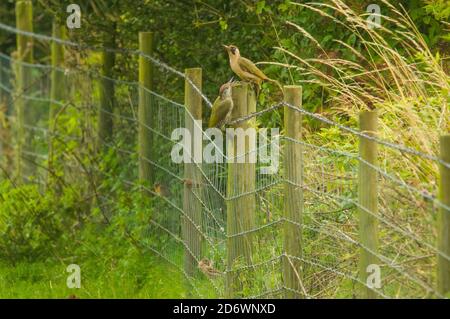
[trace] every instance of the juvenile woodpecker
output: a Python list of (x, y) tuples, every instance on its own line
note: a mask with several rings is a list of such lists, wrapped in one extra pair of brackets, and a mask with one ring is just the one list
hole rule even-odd
[(208, 124), (209, 128), (216, 127), (222, 130), (230, 119), (233, 108), (233, 103), (231, 95), (232, 88), (232, 81), (224, 84), (220, 87), (219, 94), (214, 103), (212, 109), (210, 119)]
[(232, 45), (223, 45), (228, 53), (229, 58), (230, 66), (233, 71), (238, 77), (244, 81), (250, 82), (256, 84), (257, 88), (257, 96), (261, 88), (262, 81), (267, 81), (275, 83), (279, 87), (282, 92), (283, 90), (279, 82), (268, 77), (250, 60), (241, 56), (239, 50), (236, 46)]
[(223, 275), (224, 273), (214, 268), (213, 261), (210, 260), (206, 258), (204, 258), (198, 262), (198, 267), (204, 274), (210, 278), (214, 278)]

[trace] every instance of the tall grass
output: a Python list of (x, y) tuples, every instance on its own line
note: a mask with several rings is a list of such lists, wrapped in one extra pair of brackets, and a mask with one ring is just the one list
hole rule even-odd
[[(295, 67), (305, 75), (304, 83), (318, 83), (330, 92), (331, 115), (347, 115), (355, 125), (359, 111), (366, 109), (377, 109), (380, 117), (380, 137), (397, 142), (433, 155), (437, 154), (439, 135), (449, 132), (450, 126), (448, 106), (450, 87), (449, 77), (444, 70), (444, 63), (448, 57), (432, 51), (404, 8), (397, 8), (388, 1), (382, 0), (382, 4), (381, 27), (371, 29), (367, 21), (368, 13), (358, 14), (341, 0), (332, 0), (327, 3), (292, 3), (311, 10), (321, 16), (330, 19), (339, 28), (353, 33), (360, 45), (360, 51), (340, 40), (334, 40), (338, 49), (328, 53), (314, 37), (301, 26), (289, 21), (286, 21), (314, 44), (320, 53), (317, 58), (306, 59), (285, 48), (276, 48), (287, 54), (297, 62), (287, 67)], [(402, 173), (404, 178), (411, 178), (418, 184), (435, 179), (438, 165), (389, 150), (383, 150), (386, 163), (394, 170)], [(340, 51), (345, 51), (353, 55), (354, 59), (344, 58)], [(406, 166), (408, 171), (403, 171)]]
[[(404, 145), (430, 155), (438, 155), (440, 134), (448, 134), (450, 129), (449, 106), (450, 82), (444, 68), (448, 58), (431, 49), (404, 8), (394, 6), (390, 1), (382, 0), (381, 27), (372, 29), (367, 22), (368, 14), (356, 12), (341, 0), (331, 0), (324, 3), (291, 3), (312, 11), (327, 19), (345, 32), (350, 32), (356, 36), (357, 45), (352, 46), (338, 39), (334, 40), (333, 51), (328, 51), (321, 46), (321, 39), (316, 39), (303, 27), (291, 21), (285, 21), (317, 48), (317, 57), (305, 58), (298, 54), (301, 50), (278, 47), (277, 50), (290, 57), (290, 64), (271, 63), (302, 73), (302, 85), (317, 84), (328, 92), (330, 109), (326, 107), (323, 115), (347, 126), (357, 127), (359, 111), (376, 109), (379, 114), (379, 127), (378, 136), (393, 143)], [(422, 243), (434, 245), (436, 238), (436, 208), (420, 194), (437, 194), (438, 166), (436, 162), (385, 147), (379, 147), (379, 167), (419, 191), (414, 193), (388, 178), (379, 176), (379, 220), (380, 253), (388, 258), (382, 263), (383, 275), (383, 292), (392, 297), (419, 296), (427, 297), (434, 284), (435, 253)], [(326, 234), (331, 231), (358, 240), (357, 213), (353, 204), (357, 197), (357, 163), (346, 158), (309, 150), (305, 151), (305, 183), (316, 187), (307, 192), (305, 225), (314, 225), (321, 232), (317, 234), (306, 232), (305, 254), (354, 273), (358, 258), (356, 247)], [(341, 278), (338, 273), (329, 271), (319, 272), (313, 266), (305, 285), (311, 284), (308, 290), (313, 296), (350, 297), (355, 291), (352, 282)], [(341, 151), (357, 153), (357, 136), (341, 131), (336, 127), (325, 125), (318, 130), (306, 127), (304, 139), (315, 145), (322, 145)]]

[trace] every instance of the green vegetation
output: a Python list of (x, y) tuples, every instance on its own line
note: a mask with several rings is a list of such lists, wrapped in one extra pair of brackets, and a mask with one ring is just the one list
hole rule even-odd
[(184, 298), (185, 294), (180, 273), (170, 268), (165, 263), (161, 263), (130, 250), (121, 252), (121, 256), (117, 259), (96, 255), (92, 255), (87, 263), (79, 263), (82, 270), (82, 287), (76, 290), (67, 288), (66, 281), (68, 273), (66, 272), (67, 260), (56, 261), (52, 259), (45, 261), (30, 263), (21, 262), (14, 265), (6, 264), (0, 265), (0, 298), (67, 298), (74, 294), (80, 298)]
[[(375, 1), (335, 0), (315, 2), (276, 0), (188, 1), (168, 0), (81, 0), (82, 29), (67, 30), (66, 38), (82, 47), (64, 46), (62, 69), (51, 75), (51, 41), (33, 39), (34, 65), (22, 64), (16, 44), (16, 33), (0, 30), (0, 298), (66, 298), (73, 294), (81, 298), (150, 298), (225, 297), (226, 276), (205, 276), (197, 262), (206, 257), (219, 273), (236, 272), (237, 297), (276, 297), (303, 295), (314, 298), (356, 298), (362, 293), (358, 273), (360, 240), (358, 225), (358, 136), (337, 126), (357, 129), (360, 111), (378, 110), (378, 137), (395, 145), (414, 149), (430, 156), (439, 155), (439, 137), (450, 132), (449, 22), (450, 2), (442, 0), (381, 1), (382, 27), (372, 29), (367, 26), (367, 5)], [(254, 217), (246, 223), (257, 230), (235, 241), (228, 240), (227, 215), (228, 199), (224, 198), (234, 186), (227, 182), (227, 165), (206, 164), (188, 176), (183, 165), (171, 162), (171, 132), (185, 123), (184, 101), (185, 79), (129, 51), (139, 49), (138, 33), (146, 31), (155, 32), (153, 57), (177, 70), (202, 67), (202, 92), (213, 102), (220, 86), (233, 76), (222, 44), (236, 44), (244, 56), (252, 59), (268, 76), (286, 85), (301, 85), (303, 109), (336, 122), (335, 126), (308, 115), (302, 115), (303, 183), (302, 257), (292, 263), (303, 267), (301, 274), (290, 272), (291, 278), (301, 278), (290, 295), (283, 292), (283, 229), (299, 229), (296, 223), (284, 228), (286, 171), (283, 163), (287, 140), (282, 140), (281, 172), (273, 176), (256, 175), (252, 201), (235, 201), (254, 206)], [(378, 144), (378, 235), (382, 286), (374, 296), (429, 298), (444, 297), (437, 290), (437, 249), (439, 212), (439, 162)], [(53, 21), (65, 25), (67, 0), (33, 0), (33, 32), (51, 35)], [(264, 83), (256, 108), (258, 112), (284, 99), (276, 85)], [(280, 127), (284, 138), (283, 107), (256, 118), (258, 128)], [(253, 241), (250, 256), (236, 256), (234, 263), (227, 262), (227, 241), (245, 244), (248, 237)], [(1, 0), (0, 23), (16, 26), (15, 1)], [(68, 264), (80, 265), (82, 289), (69, 289), (66, 285)], [(154, 84), (139, 78), (139, 66), (151, 63)], [(32, 175), (17, 174), (17, 163), (26, 163), (34, 168)], [(64, 90), (51, 89), (51, 78), (64, 78)], [(194, 228), (186, 210), (200, 208), (201, 216), (195, 214)], [(26, 149), (19, 149), (24, 131), (30, 137)], [(252, 176), (252, 165), (237, 169), (244, 176)], [(210, 111), (203, 102), (202, 122), (207, 124)], [(300, 198), (298, 185), (289, 179), (292, 193)], [(23, 123), (17, 110), (25, 106), (27, 120)], [(152, 109), (138, 125), (143, 109), (150, 104)], [(145, 83), (153, 92), (145, 91), (137, 82)], [(102, 51), (103, 47), (119, 49), (115, 53)], [(145, 140), (147, 147), (143, 152), (138, 140)], [(291, 202), (293, 217), (299, 207)], [(185, 255), (194, 255), (186, 266)], [(192, 198), (188, 206), (182, 199)]]

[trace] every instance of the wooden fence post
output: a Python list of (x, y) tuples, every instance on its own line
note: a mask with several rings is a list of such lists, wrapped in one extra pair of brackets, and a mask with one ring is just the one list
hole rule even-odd
[[(10, 155), (11, 139), (9, 138), (10, 132), (10, 122), (8, 117), (4, 117), (3, 123), (0, 123), (0, 165), (4, 165), (8, 169), (10, 168), (9, 161), (11, 154)], [(3, 87), (10, 88), (10, 73), (7, 72), (12, 69), (10, 69), (10, 65), (8, 60), (2, 58), (0, 61), (0, 83)], [(9, 105), (10, 101), (9, 95), (10, 95), (8, 91), (0, 87), (0, 115), (2, 112), (5, 116), (10, 115)]]
[[(249, 122), (242, 122), (234, 126), (235, 131), (235, 135), (226, 134), (227, 154), (229, 158), (227, 184), (227, 264), (226, 287), (226, 297), (231, 298), (238, 297), (242, 287), (242, 281), (238, 280), (238, 274), (233, 269), (235, 262), (242, 258), (239, 262), (248, 265), (252, 265), (253, 245), (253, 239), (254, 235), (249, 231), (255, 228), (255, 178), (256, 176), (254, 163), (249, 163), (250, 154), (244, 155), (250, 150), (254, 148), (247, 139), (247, 133), (252, 134), (252, 131), (245, 131), (250, 127)], [(234, 106), (232, 117), (233, 119), (242, 117), (248, 114), (249, 110), (256, 110), (256, 100), (253, 94), (248, 92), (250, 89), (248, 83), (241, 83), (233, 86), (232, 91), (232, 95)], [(252, 139), (256, 142), (256, 133)], [(244, 147), (239, 147), (240, 142)]]
[(8, 154), (7, 159), (7, 167), (11, 172), (15, 172), (16, 176), (20, 177), (18, 168), (19, 166), (19, 145), (15, 145), (13, 142), (16, 137), (17, 141), (17, 144), (19, 144), (18, 137), (19, 139), (19, 132), (18, 117), (19, 117), (17, 110), (19, 105), (17, 100), (15, 97), (18, 92), (19, 70), (20, 63), (18, 60), (18, 51), (13, 51), (10, 56), (11, 60), (10, 65), (11, 76), (10, 81), (10, 87), (8, 109), (7, 111), (9, 115), (13, 115), (16, 111), (16, 118), (8, 121), (8, 129), (6, 137), (6, 143), (8, 143), (8, 149), (4, 149)]
[[(378, 214), (378, 197), (377, 172), (367, 164), (376, 165), (377, 161), (377, 143), (365, 137), (359, 137), (359, 155), (366, 163), (360, 161), (359, 166), (359, 236), (362, 246), (360, 249), (359, 272), (359, 276), (362, 283), (367, 284), (368, 271), (367, 267), (372, 264), (379, 265), (379, 259), (372, 253), (378, 253), (378, 247), (377, 220), (373, 215)], [(377, 111), (364, 111), (360, 113), (360, 131), (369, 136), (375, 136), (377, 128)], [(363, 285), (361, 297), (369, 299), (376, 298), (375, 287), (371, 288)]]
[[(153, 127), (152, 120), (152, 109), (153, 111), (152, 100), (150, 92), (153, 88), (154, 74), (153, 65), (149, 59), (141, 55), (139, 57), (139, 98), (138, 115), (139, 123), (138, 134), (139, 156), (139, 179), (149, 187), (153, 187), (154, 181), (154, 169), (149, 161), (154, 161), (153, 148), (153, 133), (149, 128)], [(139, 49), (143, 54), (151, 56), (153, 54), (154, 38), (154, 34), (151, 32), (139, 32)]]
[[(258, 157), (256, 139), (257, 141), (256, 123), (257, 125), (256, 117), (252, 117), (247, 123), (244, 123), (244, 128), (253, 128), (255, 133), (255, 141), (254, 145), (250, 145), (250, 141), (246, 138), (245, 151), (249, 153), (246, 157), (246, 161), (244, 165), (245, 172), (243, 176), (246, 183), (244, 192), (249, 194), (243, 198), (246, 207), (246, 213), (245, 211), (242, 217), (246, 219), (243, 225), (248, 230), (255, 229), (256, 225), (256, 194), (254, 193), (256, 189), (256, 161)], [(256, 112), (257, 102), (256, 91), (249, 86), (247, 90), (247, 106), (246, 115)], [(251, 262), (251, 258), (253, 250), (253, 236), (247, 235), (248, 236), (243, 238), (247, 241), (247, 245), (250, 254), (247, 258), (248, 262)], [(254, 161), (250, 160), (253, 156)]]
[[(4, 71), (6, 68), (6, 60), (5, 60), (2, 58), (0, 58), (0, 85), (3, 85), (0, 88), (0, 106), (3, 107), (3, 103), (6, 95), (7, 93), (2, 87), (5, 86), (6, 81), (4, 80), (8, 78), (8, 77), (5, 71)], [(6, 112), (6, 110), (1, 109), (0, 111), (2, 111)]]
[[(4, 80), (6, 77), (4, 71), (4, 62), (1, 58), (0, 61), (0, 84), (2, 87), (0, 87), (0, 116), (3, 114), (7, 115), (7, 109), (3, 106), (7, 105), (4, 101), (4, 96), (6, 95), (6, 91), (2, 88), (4, 86)], [(5, 158), (4, 151), (5, 144), (4, 141), (4, 136), (7, 128), (5, 127), (4, 127), (3, 123), (0, 123), (0, 165), (3, 165), (3, 158)]]
[[(64, 62), (64, 46), (54, 41), (51, 43), (51, 63), (52, 65), (51, 78), (50, 100), (57, 102), (61, 102), (64, 98), (65, 94), (65, 86), (64, 79), (65, 81), (64, 71), (62, 70)], [(49, 121), (49, 133), (48, 140), (49, 138), (48, 155), (48, 172), (47, 181), (49, 186), (53, 184), (51, 171), (52, 172), (55, 167), (62, 163), (55, 157), (54, 150), (56, 143), (55, 135), (57, 131), (56, 121), (57, 123), (57, 115), (60, 110), (60, 105), (57, 103), (50, 102)], [(58, 38), (64, 38), (65, 30), (65, 26), (61, 26), (58, 22), (54, 21), (52, 27), (52, 36)]]
[[(284, 156), (285, 175), (284, 214), (285, 221), (284, 226), (284, 251), (285, 255), (282, 260), (283, 266), (283, 277), (284, 287), (287, 288), (285, 294), (285, 298), (300, 298), (303, 296), (298, 292), (302, 291), (301, 285), (302, 275), (300, 259), (290, 258), (287, 256), (302, 257), (302, 231), (300, 227), (302, 223), (303, 203), (302, 174), (302, 145), (288, 140), (285, 145)], [(284, 123), (285, 135), (289, 138), (296, 141), (300, 141), (302, 137), (302, 117), (301, 113), (285, 105), (284, 110)], [(285, 86), (284, 90), (286, 102), (297, 107), (301, 107), (302, 103), (302, 86)]]
[[(22, 95), (30, 95), (29, 90), (32, 83), (32, 74), (29, 66), (25, 66), (22, 62), (29, 63), (33, 63), (33, 38), (25, 35), (17, 34), (17, 38), (18, 68), (16, 85), (17, 85), (15, 106), (16, 110), (18, 127), (17, 132), (18, 136), (17, 140), (17, 175), (21, 181), (27, 180), (35, 171), (32, 143), (33, 135), (30, 131), (24, 128), (28, 125), (34, 125), (33, 116), (36, 110), (32, 110), (32, 105), (29, 100), (25, 99)], [(29, 32), (33, 32), (33, 26), (32, 22), (33, 18), (32, 5), (32, 1), (18, 1), (16, 4), (16, 23), (17, 29)]]
[[(182, 234), (183, 240), (186, 246), (184, 253), (184, 269), (189, 276), (194, 276), (198, 267), (198, 262), (202, 257), (202, 236), (201, 232), (202, 222), (202, 207), (199, 199), (202, 195), (202, 175), (200, 170), (202, 165), (199, 156), (195, 152), (201, 151), (202, 139), (202, 129), (201, 125), (202, 113), (202, 97), (187, 79), (185, 82), (185, 128), (190, 132), (191, 148), (189, 152), (190, 163), (184, 163), (184, 181), (183, 211), (185, 215), (181, 218), (182, 224)], [(202, 89), (202, 68), (185, 69), (185, 76), (200, 90)]]
[[(114, 82), (107, 78), (112, 78), (112, 74), (115, 61), (115, 53), (104, 49), (101, 56), (102, 62), (102, 68), (101, 73), (102, 77), (100, 80), (100, 99), (98, 117), (98, 141), (97, 149), (101, 151), (103, 143), (111, 142), (113, 135), (113, 127), (114, 97)], [(106, 48), (115, 48), (115, 40), (114, 33), (110, 34), (105, 34), (103, 43)]]
[[(10, 87), (10, 83), (11, 79), (10, 75), (11, 69), (11, 65), (10, 61), (6, 58), (1, 58), (0, 61), (0, 84), (5, 87), (8, 88)], [(6, 108), (1, 110), (6, 113), (4, 114), (9, 114), (7, 107), (8, 105), (10, 93), (6, 90), (2, 88), (0, 88), (0, 105)]]
[[(440, 207), (438, 218), (438, 244), (437, 246), (438, 250), (447, 256), (450, 256), (450, 211), (444, 207)], [(437, 265), (437, 284), (438, 292), (444, 295), (448, 294), (450, 291), (450, 261), (442, 256), (438, 254)], [(450, 168), (443, 166), (445, 165), (440, 164), (440, 173), (439, 196), (440, 202), (450, 208)], [(445, 135), (440, 137), (440, 157), (445, 163), (450, 163), (450, 135)]]

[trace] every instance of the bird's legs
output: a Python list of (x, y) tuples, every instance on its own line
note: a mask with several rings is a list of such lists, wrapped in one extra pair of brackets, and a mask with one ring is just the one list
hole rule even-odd
[(261, 88), (261, 86), (260, 85), (256, 83), (252, 83), (253, 88), (255, 92), (256, 98), (258, 98)]
[(245, 83), (249, 84), (254, 91), (257, 99), (261, 90), (261, 85), (252, 81), (237, 81), (232, 83)]

